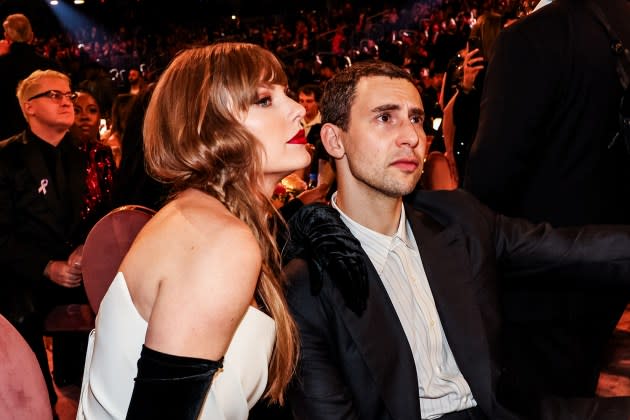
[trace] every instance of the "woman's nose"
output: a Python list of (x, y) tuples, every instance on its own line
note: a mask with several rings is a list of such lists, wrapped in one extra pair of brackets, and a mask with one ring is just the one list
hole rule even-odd
[(296, 109), (295, 112), (296, 112), (296, 116), (301, 120), (305, 115), (306, 111), (304, 106), (293, 100), (292, 101)]

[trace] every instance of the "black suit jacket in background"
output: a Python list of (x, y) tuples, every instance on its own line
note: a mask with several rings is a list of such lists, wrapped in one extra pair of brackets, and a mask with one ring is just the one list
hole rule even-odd
[[(616, 60), (609, 47), (610, 41), (607, 33), (584, 4), (586, 0), (556, 0), (502, 31), (495, 44), (495, 52), (488, 66), (481, 102), (480, 121), (470, 158), (464, 186), (484, 203), (496, 211), (506, 215), (548, 222), (555, 226), (569, 226), (598, 223), (630, 223), (630, 159), (624, 147), (608, 148), (618, 127), (618, 110), (622, 91), (615, 68)], [(608, 14), (612, 26), (624, 30), (619, 33), (626, 46), (630, 45), (630, 3), (626, 0), (596, 0)]]
[[(495, 44), (495, 52), (488, 66), (482, 97), (479, 126), (468, 164), (464, 187), (495, 211), (511, 216), (549, 222), (555, 226), (572, 226), (590, 224), (630, 223), (630, 157), (622, 142), (609, 149), (609, 145), (618, 127), (618, 110), (622, 91), (615, 69), (617, 58), (611, 53), (609, 36), (583, 0), (557, 0), (502, 31)], [(503, 292), (502, 300), (506, 322), (510, 323), (508, 339), (515, 365), (522, 366), (522, 380), (562, 395), (593, 396), (597, 383), (603, 350), (628, 300), (628, 294), (617, 291), (587, 293), (573, 288), (574, 277), (558, 273), (553, 276), (536, 276), (519, 283), (510, 283)], [(630, 3), (626, 0), (595, 0), (606, 13), (626, 46), (630, 45)]]
[[(554, 230), (547, 224), (532, 224), (523, 220), (506, 218), (491, 211), (463, 191), (417, 192), (405, 210), (419, 248), (423, 264), (446, 336), (460, 370), (468, 382), (478, 406), (490, 419), (541, 418), (565, 419), (589, 417), (570, 404), (557, 407), (538, 406), (542, 399), (535, 389), (520, 389), (518, 378), (513, 378), (502, 363), (501, 344), (501, 319), (498, 306), (499, 272), (506, 269), (515, 274), (527, 274), (569, 268), (586, 273), (591, 269), (601, 274), (596, 285), (586, 275), (582, 276), (585, 287), (603, 288), (615, 283), (628, 284), (630, 279), (630, 227), (612, 227)], [(295, 258), (284, 268), (289, 281), (288, 302), (300, 330), (301, 358), (289, 400), (297, 419), (395, 419), (404, 420), (421, 418), (416, 369), (408, 342), (390, 299), (367, 255), (362, 255), (369, 273), (369, 293), (366, 310), (360, 317), (348, 308), (331, 278), (324, 272), (322, 290), (316, 294), (312, 290), (308, 259)]]
[[(80, 230), (82, 202), (85, 192), (86, 157), (72, 142), (68, 135), (59, 145), (64, 163), (67, 195), (63, 201), (56, 195), (55, 174), (50, 174), (36, 139), (32, 133), (26, 131), (0, 143), (0, 312), (15, 322), (30, 312), (45, 313), (47, 308), (53, 305), (57, 294), (68, 290), (54, 284), (42, 275), (48, 260), (65, 260), (84, 238), (77, 238), (74, 233)], [(41, 189), (43, 180), (49, 180), (45, 195)]]

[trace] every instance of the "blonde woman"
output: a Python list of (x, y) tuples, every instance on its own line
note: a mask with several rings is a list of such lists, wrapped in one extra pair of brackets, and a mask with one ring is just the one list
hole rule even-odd
[(102, 303), (88, 353), (78, 418), (95, 419), (124, 418), (247, 419), (249, 408), (265, 393), (271, 400), (283, 404), (285, 388), (293, 372), (297, 350), (296, 328), (288, 313), (281, 280), (279, 255), (268, 219), (273, 210), (270, 200), (276, 182), (293, 171), (307, 165), (310, 159), (300, 121), (306, 111), (286, 95), (287, 78), (278, 60), (268, 51), (251, 44), (225, 43), (181, 52), (160, 78), (147, 110), (144, 128), (145, 157), (152, 176), (172, 186), (173, 197), (139, 233)]

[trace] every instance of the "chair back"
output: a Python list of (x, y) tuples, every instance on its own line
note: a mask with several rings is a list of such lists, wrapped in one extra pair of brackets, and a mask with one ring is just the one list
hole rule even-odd
[(101, 302), (115, 276), (124, 257), (130, 248), (137, 234), (155, 212), (149, 208), (137, 205), (127, 205), (115, 209), (98, 221), (89, 233), (84, 244), (82, 259), (83, 280), (89, 303), (93, 311), (97, 313)]
[(32, 419), (52, 420), (52, 412), (48, 392), (40, 366), (32, 350), (19, 333), (4, 317), (0, 315), (0, 417), (5, 420)]

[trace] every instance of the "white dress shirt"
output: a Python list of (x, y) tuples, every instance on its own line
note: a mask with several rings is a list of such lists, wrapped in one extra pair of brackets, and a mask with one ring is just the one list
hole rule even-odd
[(447, 413), (464, 410), (477, 405), (467, 382), (459, 370), (445, 335), (427, 278), (418, 247), (403, 207), (397, 232), (392, 236), (387, 236), (369, 229), (352, 220), (336, 206), (336, 192), (331, 199), (332, 205), (340, 214), (342, 220), (360, 243), (377, 271), (397, 314), (409, 343), (414, 358), (418, 381), (420, 406), (423, 419), (435, 419)]

